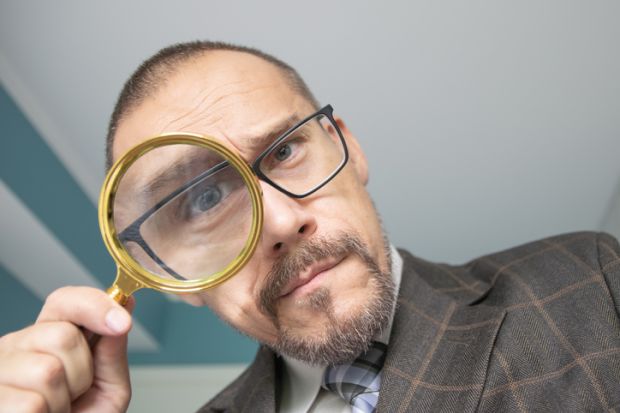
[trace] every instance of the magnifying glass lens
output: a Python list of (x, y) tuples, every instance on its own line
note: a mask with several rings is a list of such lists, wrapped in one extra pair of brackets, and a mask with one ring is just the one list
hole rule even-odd
[(209, 148), (188, 144), (171, 144), (157, 147), (137, 158), (120, 178), (113, 204), (113, 226), (119, 241), (131, 258), (154, 276), (164, 280), (190, 281), (207, 279), (223, 270), (240, 255), (249, 240), (252, 223), (252, 201), (249, 190), (240, 172), (219, 153)]

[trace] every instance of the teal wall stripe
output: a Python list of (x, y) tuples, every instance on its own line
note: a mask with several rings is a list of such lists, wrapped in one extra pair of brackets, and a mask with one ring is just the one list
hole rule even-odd
[[(129, 356), (130, 363), (134, 365), (165, 364), (203, 364), (248, 363), (252, 360), (257, 347), (256, 343), (228, 327), (206, 308), (197, 308), (181, 303), (169, 303), (165, 312), (161, 312), (157, 315), (162, 318), (166, 329), (161, 333), (160, 351), (155, 353), (131, 352)], [(0, 314), (0, 336), (25, 327), (35, 322), (43, 302), (37, 297), (6, 269), (0, 263)], [(138, 292), (137, 302), (142, 307), (146, 301), (160, 294), (152, 291)]]
[[(104, 285), (110, 285), (116, 272), (115, 265), (106, 250), (99, 232), (96, 208), (64, 166), (38, 134), (4, 89), (0, 87), (0, 122), (3, 132), (2, 140), (3, 146), (0, 156), (0, 176), (17, 196), (72, 253), (75, 258), (95, 277)], [(164, 297), (153, 297), (136, 309), (136, 315), (147, 330), (157, 339), (161, 326), (160, 314), (165, 303)]]
[[(0, 336), (12, 331), (23, 328), (33, 323), (36, 319), (43, 302), (27, 288), (12, 274), (0, 263), (0, 312), (2, 315), (0, 318)], [(7, 234), (2, 235), (7, 237)]]
[(194, 307), (184, 303), (179, 302), (175, 303), (169, 303), (166, 316), (165, 331), (162, 343), (163, 351), (151, 354), (145, 353), (130, 353), (130, 363), (139, 365), (148, 364), (174, 363), (178, 364), (209, 363), (217, 364), (224, 363), (249, 363), (253, 358), (257, 349), (257, 343), (242, 335), (225, 324), (206, 307)]

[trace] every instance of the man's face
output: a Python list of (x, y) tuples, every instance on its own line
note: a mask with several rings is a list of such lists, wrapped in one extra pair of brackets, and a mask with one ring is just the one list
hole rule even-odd
[[(350, 153), (349, 163), (329, 184), (306, 198), (294, 199), (261, 181), (265, 214), (263, 230), (257, 249), (248, 264), (233, 278), (215, 288), (196, 295), (186, 296), (187, 301), (197, 305), (206, 304), (232, 326), (262, 342), (292, 356), (312, 362), (336, 362), (356, 355), (389, 315), (392, 291), (386, 248), (378, 218), (365, 188), (368, 179), (366, 160), (357, 142), (342, 121), (338, 120)], [(315, 111), (311, 104), (298, 94), (275, 66), (251, 55), (238, 52), (218, 51), (182, 64), (156, 91), (120, 122), (115, 137), (113, 156), (115, 160), (130, 148), (148, 138), (166, 132), (189, 132), (212, 136), (235, 150), (250, 163), (270, 143), (261, 138), (282, 132)], [(346, 339), (330, 354), (324, 346), (345, 336), (358, 336), (356, 343)]]

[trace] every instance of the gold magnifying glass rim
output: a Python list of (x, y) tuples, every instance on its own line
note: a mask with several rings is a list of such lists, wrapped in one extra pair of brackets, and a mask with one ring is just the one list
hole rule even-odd
[[(162, 291), (174, 293), (192, 293), (211, 288), (222, 283), (234, 275), (245, 265), (252, 255), (258, 243), (263, 223), (263, 214), (262, 193), (256, 176), (246, 162), (237, 154), (210, 136), (181, 132), (171, 132), (154, 137), (132, 148), (119, 159), (111, 168), (105, 178), (100, 195), (98, 212), (99, 224), (104, 242), (109, 252), (119, 267), (119, 273), (115, 285), (122, 281), (121, 287), (128, 296), (141, 287), (147, 287)], [(224, 156), (241, 175), (249, 191), (252, 205), (252, 222), (248, 238), (240, 253), (222, 270), (206, 278), (187, 280), (165, 279), (153, 274), (142, 267), (126, 250), (118, 238), (114, 223), (113, 208), (116, 195), (121, 179), (132, 164), (139, 158), (151, 150), (174, 144), (189, 144), (213, 150)], [(120, 279), (123, 273), (132, 278), (135, 283)]]

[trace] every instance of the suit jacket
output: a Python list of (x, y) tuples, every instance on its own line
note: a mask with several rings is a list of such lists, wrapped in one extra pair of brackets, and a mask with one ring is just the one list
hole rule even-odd
[[(575, 233), (543, 240), (480, 258), (461, 266), (431, 263), (401, 251), (404, 260), (403, 273), (382, 381), (377, 412), (414, 412), (581, 411), (620, 411), (620, 247), (615, 239), (607, 234)], [(275, 412), (278, 404), (278, 391), (281, 360), (268, 349), (261, 346), (254, 361), (244, 373), (199, 411), (202, 412)]]

